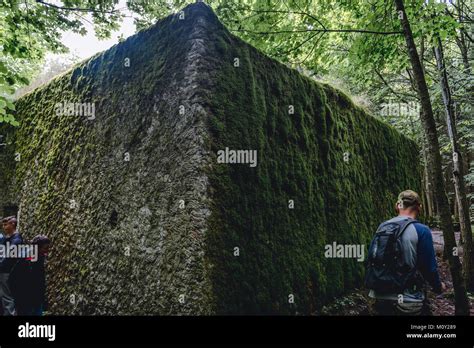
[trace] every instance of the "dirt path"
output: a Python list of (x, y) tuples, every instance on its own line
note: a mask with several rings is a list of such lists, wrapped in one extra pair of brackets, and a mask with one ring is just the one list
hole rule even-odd
[[(442, 260), (442, 254), (444, 246), (444, 241), (442, 231), (432, 231), (433, 239), (439, 271), (441, 281), (445, 283), (447, 290), (443, 295), (437, 295), (431, 292), (428, 294), (430, 305), (433, 315), (440, 316), (445, 316), (454, 315), (455, 312), (452, 280), (450, 274), (447, 260)], [(337, 299), (323, 308), (321, 312), (314, 314), (321, 315), (374, 315), (372, 308), (373, 300), (367, 296), (369, 290), (363, 289), (357, 289), (349, 295)], [(471, 303), (471, 315), (474, 315), (474, 293), (470, 297)], [(456, 232), (456, 240), (459, 241), (460, 234)], [(460, 248), (460, 257), (462, 257), (462, 248)]]

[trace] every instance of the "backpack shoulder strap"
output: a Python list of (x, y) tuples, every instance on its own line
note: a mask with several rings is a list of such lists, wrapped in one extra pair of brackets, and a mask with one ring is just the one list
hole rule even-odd
[(398, 223), (400, 227), (399, 233), (397, 237), (397, 239), (401, 237), (409, 225), (418, 221), (416, 220), (408, 217), (404, 219), (396, 223)]

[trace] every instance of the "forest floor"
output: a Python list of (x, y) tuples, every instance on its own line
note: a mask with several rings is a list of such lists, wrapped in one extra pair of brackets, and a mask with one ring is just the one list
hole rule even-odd
[[(441, 231), (434, 231), (432, 232), (438, 267), (441, 281), (445, 283), (447, 291), (441, 295), (437, 295), (430, 291), (428, 294), (431, 310), (434, 316), (449, 316), (455, 313), (453, 288), (452, 281), (447, 260), (443, 260), (442, 255), (444, 244), (443, 235)], [(351, 293), (343, 297), (337, 299), (325, 306), (318, 315), (329, 315), (333, 316), (342, 315), (354, 316), (365, 315), (374, 315), (373, 305), (374, 300), (368, 297), (368, 289), (356, 289)], [(470, 301), (470, 309), (471, 315), (474, 315), (474, 294), (471, 293), (469, 297)], [(456, 232), (456, 240), (459, 241), (460, 234)], [(462, 258), (462, 246), (460, 249), (460, 258)]]

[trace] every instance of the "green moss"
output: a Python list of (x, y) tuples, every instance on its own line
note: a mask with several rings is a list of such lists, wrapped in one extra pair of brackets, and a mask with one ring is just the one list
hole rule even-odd
[[(214, 265), (213, 280), (217, 306), (220, 313), (274, 314), (308, 314), (314, 312), (330, 299), (361, 285), (364, 273), (363, 264), (354, 260), (328, 259), (324, 258), (324, 245), (334, 242), (349, 244), (367, 244), (379, 223), (391, 215), (396, 194), (405, 188), (419, 189), (418, 150), (414, 143), (354, 105), (349, 97), (327, 85), (317, 83), (265, 57), (256, 50), (222, 30), (216, 33), (212, 50), (219, 59), (212, 61), (217, 70), (212, 98), (209, 102), (210, 148), (212, 155), (225, 148), (258, 150), (258, 165), (255, 169), (239, 165), (213, 164), (209, 173), (213, 190), (213, 205), (208, 244), (210, 262)], [(295, 200), (295, 209), (288, 209), (288, 200)], [(240, 257), (233, 256), (234, 247), (240, 247)], [(240, 67), (234, 67), (234, 57), (240, 58)], [(294, 105), (295, 115), (288, 114), (289, 105)], [(294, 294), (295, 304), (290, 304), (287, 297)], [(344, 161), (344, 152), (349, 152), (349, 162)]]

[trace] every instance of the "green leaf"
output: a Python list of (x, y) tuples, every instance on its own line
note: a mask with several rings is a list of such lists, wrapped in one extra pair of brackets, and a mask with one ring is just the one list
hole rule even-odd
[(26, 77), (22, 76), (18, 77), (18, 82), (19, 82), (24, 85), (28, 85), (30, 83), (28, 79)]
[(0, 61), (0, 73), (7, 73), (8, 70), (4, 63)]
[(11, 101), (7, 100), (6, 99), (6, 104), (7, 108), (13, 111), (15, 110), (15, 106)]

